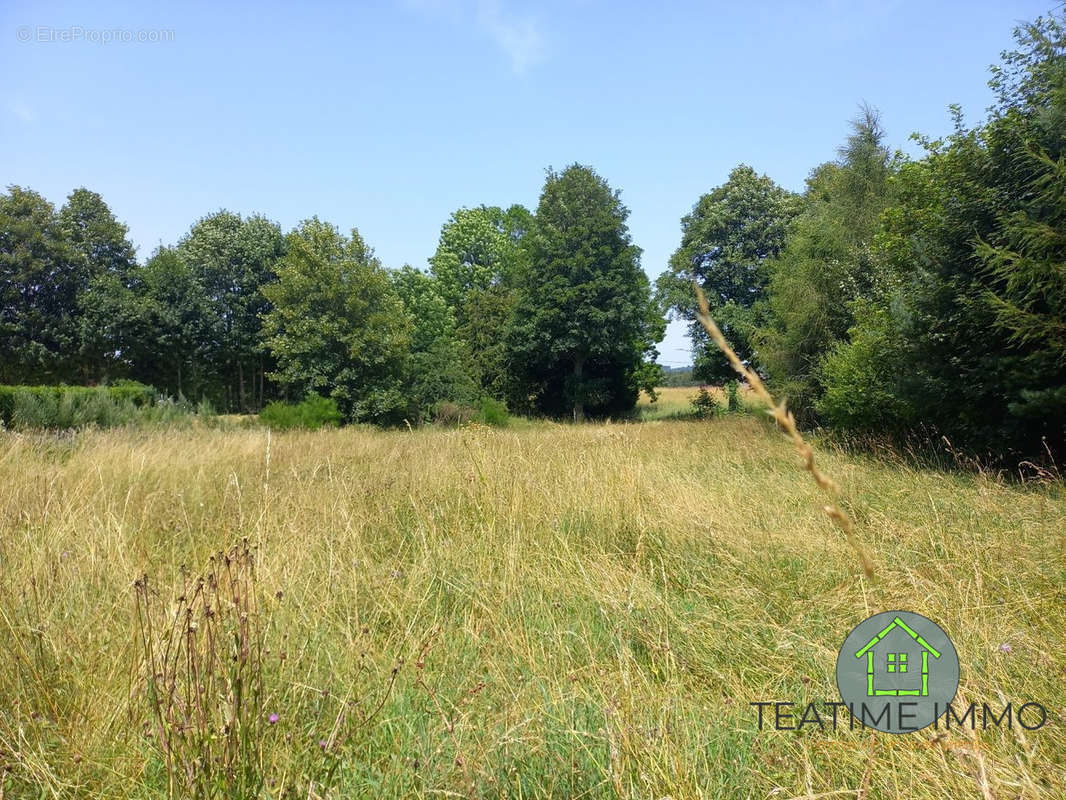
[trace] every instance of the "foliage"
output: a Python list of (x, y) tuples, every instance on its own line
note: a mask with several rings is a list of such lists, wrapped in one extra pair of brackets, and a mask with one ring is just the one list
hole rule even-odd
[(1064, 327), (1061, 269), (1063, 249), (1062, 160), (1066, 155), (1066, 127), (1061, 124), (1066, 108), (1066, 42), (1059, 19), (1044, 19), (1017, 31), (1021, 50), (1005, 57), (1005, 67), (995, 72), (992, 84), (1000, 101), (984, 126), (966, 128), (957, 109), (955, 132), (944, 141), (923, 140), (927, 157), (900, 170), (899, 202), (887, 211), (877, 246), (890, 270), (884, 299), (865, 308), (851, 334), (851, 343), (836, 348), (825, 363), (828, 391), (821, 408), (833, 425), (872, 427), (897, 435), (912, 430), (919, 420), (963, 450), (989, 452), (999, 459), (1043, 458), (1066, 447), (1066, 366), (1061, 333)]
[(36, 192), (12, 185), (7, 193), (0, 195), (0, 383), (64, 380), (74, 371), (79, 343), (79, 327), (76, 310), (78, 296), (87, 288), (89, 281), (88, 265), (76, 259), (53, 205)]
[(549, 170), (539, 204), (529, 246), (530, 266), (523, 277), (508, 340), (509, 361), (523, 396), (537, 411), (557, 417), (567, 414), (580, 421), (588, 414), (599, 416), (623, 413), (633, 408), (640, 388), (654, 388), (653, 374), (642, 365), (655, 356), (654, 345), (662, 336), (664, 324), (651, 299), (647, 278), (639, 265), (639, 249), (632, 244), (626, 224), (628, 212), (616, 192), (590, 168), (574, 164), (560, 173)]
[(500, 398), (510, 396), (513, 385), (507, 364), (505, 343), (514, 310), (516, 284), (529, 267), (528, 236), (534, 224), (533, 215), (522, 206), (514, 205), (505, 211), (497, 207), (464, 208), (454, 212), (442, 228), (437, 250), (429, 260), (431, 272), (437, 282), (440, 295), (454, 314), (457, 337), (468, 374), (481, 391)]
[(477, 387), (464, 358), (461, 344), (457, 336), (454, 312), (446, 303), (440, 291), (440, 281), (434, 277), (406, 266), (392, 274), (393, 284), (410, 319), (412, 332), (405, 390), (412, 406), (412, 416), (421, 419), (428, 418), (432, 408), (439, 402), (447, 400), (464, 402), (473, 400), (477, 395)]
[(510, 416), (505, 402), (489, 397), (484, 397), (480, 399), (478, 411), (475, 417), (476, 421), (496, 427), (505, 427), (509, 424)]
[(761, 307), (769, 277), (766, 262), (778, 254), (785, 241), (789, 223), (799, 210), (798, 198), (746, 164), (732, 169), (727, 182), (702, 196), (689, 214), (682, 218), (682, 242), (670, 259), (669, 269), (657, 279), (657, 293), (662, 309), (689, 323), (694, 350), (694, 376), (702, 380), (713, 381), (731, 375), (728, 365), (708, 340), (695, 319), (695, 301), (691, 286), (694, 279), (710, 299), (713, 312), (743, 358), (750, 359), (755, 355), (750, 336), (761, 320)]
[(265, 399), (265, 378), (274, 366), (268, 360), (261, 333), (262, 316), (271, 310), (263, 288), (275, 280), (278, 261), (285, 252), (286, 242), (278, 225), (258, 215), (244, 219), (239, 215), (224, 210), (207, 216), (196, 222), (176, 247), (177, 254), (192, 272), (199, 284), (199, 289), (215, 327), (214, 336), (205, 342), (209, 351), (207, 355), (228, 407), (244, 412), (261, 406)]
[(463, 208), (454, 212), (442, 228), (437, 250), (429, 260), (431, 272), (439, 283), (441, 296), (452, 309), (461, 310), (469, 296), (499, 285), (511, 286), (527, 264), (521, 241), (534, 223), (530, 214), (525, 208), (516, 205), (504, 211), (498, 207)]
[(734, 379), (727, 382), (726, 387), (727, 402), (726, 409), (731, 413), (740, 411), (740, 405), (738, 393), (738, 381)]
[(700, 386), (696, 396), (692, 399), (692, 416), (698, 419), (707, 419), (715, 416), (719, 409), (718, 404), (708, 390), (706, 386)]
[(262, 290), (273, 307), (262, 317), (267, 346), (276, 360), (277, 370), (270, 376), (301, 396), (312, 392), (333, 398), (347, 420), (395, 424), (408, 415), (408, 401), (401, 387), (409, 355), (412, 323), (388, 274), (356, 229), (348, 237), (316, 217), (305, 221), (288, 238), (288, 252), (277, 265), (278, 280)]
[(763, 368), (803, 424), (814, 422), (814, 407), (823, 390), (819, 371), (822, 360), (835, 343), (845, 340), (854, 321), (852, 303), (873, 296), (880, 267), (871, 250), (872, 239), (890, 195), (890, 179), (899, 166), (883, 143), (883, 132), (877, 112), (866, 106), (852, 122), (852, 134), (840, 149), (838, 162), (821, 165), (809, 176), (803, 212), (794, 222), (787, 242), (778, 256), (767, 263), (770, 272), (768, 312), (754, 337)]
[(334, 399), (310, 393), (304, 400), (298, 403), (289, 403), (281, 401), (272, 401), (259, 414), (260, 421), (272, 428), (279, 430), (296, 429), (318, 430), (324, 426), (333, 427), (341, 424), (343, 417)]
[(114, 385), (90, 387), (58, 385), (50, 386), (0, 386), (0, 425), (17, 429), (38, 429), (63, 430), (93, 426), (106, 428), (131, 424), (167, 423), (196, 416), (206, 418), (215, 415), (210, 405), (193, 406), (183, 401), (173, 401), (149, 386), (132, 381), (117, 381)]

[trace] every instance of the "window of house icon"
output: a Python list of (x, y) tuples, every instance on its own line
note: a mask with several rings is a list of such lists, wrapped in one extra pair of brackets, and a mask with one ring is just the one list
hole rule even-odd
[(907, 653), (889, 653), (887, 656), (887, 671), (890, 673), (896, 672), (903, 673), (907, 673)]

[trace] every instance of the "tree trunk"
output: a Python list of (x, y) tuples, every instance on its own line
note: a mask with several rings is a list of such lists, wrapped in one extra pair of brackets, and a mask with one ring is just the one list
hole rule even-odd
[(576, 424), (585, 421), (583, 379), (583, 368), (585, 359), (584, 355), (580, 355), (575, 358), (573, 375), (574, 379), (574, 396), (573, 419)]
[(241, 413), (247, 413), (247, 408), (245, 382), (244, 378), (242, 361), (238, 358), (237, 361), (237, 366), (239, 386), (238, 402), (239, 402)]

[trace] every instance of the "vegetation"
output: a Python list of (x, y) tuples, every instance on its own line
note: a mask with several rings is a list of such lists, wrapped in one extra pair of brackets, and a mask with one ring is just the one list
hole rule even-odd
[(268, 404), (259, 415), (259, 419), (270, 428), (279, 430), (296, 429), (316, 430), (324, 426), (337, 426), (342, 422), (343, 417), (334, 399), (322, 397), (313, 393), (299, 403), (290, 403), (275, 401)]
[[(651, 292), (618, 190), (588, 165), (548, 171), (537, 208), (480, 206), (451, 213), (426, 270), (384, 266), (361, 235), (311, 216), (287, 233), (266, 218), (217, 211), (139, 263), (127, 232), (97, 193), (77, 188), (58, 210), (33, 190), (11, 185), (0, 203), (0, 798), (127, 798), (557, 797), (1062, 798), (1066, 779), (1064, 636), (1066, 613), (1066, 488), (1059, 467), (1066, 439), (1066, 20), (1060, 15), (1027, 24), (991, 80), (998, 102), (983, 122), (930, 140), (913, 160), (888, 148), (876, 110), (863, 106), (835, 160), (814, 168), (801, 195), (741, 164), (681, 220), (681, 243)], [(835, 658), (845, 634), (877, 608), (924, 613), (949, 632), (963, 666), (954, 708), (973, 717), (908, 736), (872, 736), (836, 703)], [(696, 354), (692, 368), (662, 370), (655, 362), (667, 314), (689, 322)], [(1036, 731), (998, 715), (1037, 702), (1050, 716)], [(933, 465), (912, 457), (934, 445), (952, 461)], [(216, 405), (241, 421), (219, 422)]]
[(288, 236), (288, 252), (278, 265), (278, 280), (263, 290), (273, 307), (262, 319), (267, 345), (279, 364), (271, 377), (301, 394), (316, 393), (333, 398), (348, 420), (395, 424), (404, 418), (407, 401), (400, 382), (410, 345), (411, 325), (390, 277), (356, 230), (346, 237), (330, 224), (313, 217)]
[(927, 451), (943, 443), (993, 462), (1049, 464), (1066, 449), (1066, 290), (1061, 267), (1066, 248), (1066, 38), (1061, 13), (1018, 28), (1018, 50), (1005, 54), (990, 83), (999, 99), (984, 123), (968, 128), (954, 107), (955, 131), (943, 140), (917, 136), (927, 154), (916, 160), (888, 150), (876, 110), (864, 105), (836, 159), (813, 169), (802, 197), (794, 197), (745, 165), (734, 169), (726, 183), (702, 197), (682, 222), (682, 243), (656, 285), (662, 306), (692, 322), (696, 377), (719, 379), (729, 373), (695, 319), (692, 282), (708, 296), (711, 312), (739, 354), (788, 399), (802, 427), (830, 426), (843, 433), (908, 442)]
[(0, 386), (0, 427), (21, 430), (62, 430), (89, 426), (108, 427), (138, 423), (168, 422), (194, 415), (209, 417), (214, 415), (214, 409), (205, 401), (195, 406), (182, 399), (174, 400), (158, 393), (154, 388), (131, 381), (120, 381), (108, 386), (93, 387), (51, 386)]
[[(801, 428), (829, 427), (853, 441), (889, 438), (927, 453), (945, 446), (1002, 466), (1030, 463), (1046, 469), (1066, 448), (1066, 285), (1062, 278), (1066, 217), (1066, 36), (1060, 14), (1020, 27), (1017, 46), (992, 73), (997, 103), (983, 123), (969, 127), (955, 108), (955, 130), (943, 140), (918, 136), (926, 155), (915, 160), (889, 150), (876, 109), (864, 105), (834, 160), (813, 169), (800, 196), (741, 164), (681, 220), (682, 238), (652, 296), (618, 191), (587, 165), (548, 172), (537, 209), (485, 206), (457, 209), (445, 223), (427, 271), (382, 266), (364, 238), (312, 217), (287, 235), (263, 217), (220, 211), (200, 219), (174, 247), (161, 247), (139, 265), (125, 230), (98, 195), (78, 188), (58, 211), (34, 191), (13, 185), (0, 201), (0, 379), (8, 384), (93, 385), (133, 378), (169, 396), (203, 399), (226, 411), (257, 412), (273, 401), (299, 401), (310, 393), (335, 400), (344, 421), (390, 426), (471, 420), (488, 400), (521, 414), (571, 420), (631, 417), (641, 394), (662, 385), (722, 384), (733, 372), (697, 320), (693, 283), (708, 297), (710, 312), (740, 356), (792, 409)], [(695, 352), (691, 372), (663, 371), (654, 361), (666, 313), (689, 322)]]
[[(95, 431), (67, 440), (0, 436), (0, 651), (10, 655), (0, 675), (0, 783), (6, 796), (158, 797), (187, 795), (184, 762), (209, 753), (223, 759), (207, 771), (218, 798), (263, 783), (263, 796), (576, 796), (603, 797), (798, 796), (845, 791), (879, 797), (1057, 796), (1066, 776), (1066, 732), (1052, 720), (1040, 731), (954, 728), (934, 735), (878, 736), (847, 730), (758, 731), (754, 700), (835, 701), (834, 658), (845, 633), (874, 608), (910, 607), (948, 630), (964, 663), (959, 712), (969, 703), (1036, 700), (1056, 714), (1066, 701), (1056, 656), (1062, 645), (1066, 500), (1060, 483), (1012, 485), (987, 474), (937, 471), (821, 448), (818, 465), (840, 482), (842, 504), (856, 520), (877, 574), (867, 583), (851, 548), (824, 516), (822, 490), (800, 475), (792, 445), (755, 415), (726, 415), (710, 421), (643, 424), (376, 431), (361, 427), (268, 435), (263, 429)], [(217, 691), (200, 695), (203, 723), (167, 698), (178, 654), (144, 653), (145, 609), (157, 647), (188, 606), (199, 628), (172, 640), (193, 650), (199, 670)], [(254, 575), (225, 557), (246, 538), (254, 554)], [(244, 580), (245, 634), (227, 587)], [(201, 604), (220, 609), (212, 652)], [(234, 673), (250, 688), (232, 716), (231, 710)], [(147, 576), (139, 619), (134, 583)]]
[(640, 389), (653, 389), (659, 378), (658, 369), (649, 369), (645, 357), (655, 355), (654, 346), (662, 337), (664, 325), (651, 300), (648, 279), (639, 266), (639, 250), (631, 242), (626, 224), (628, 211), (604, 179), (588, 168), (574, 165), (559, 173), (549, 171), (536, 216), (536, 227), (529, 245), (530, 266), (523, 275), (509, 341), (509, 357), (522, 388), (522, 394), (537, 411), (559, 418), (569, 412), (575, 422), (583, 421), (587, 413), (597, 416), (615, 415), (633, 408)]
[(657, 289), (662, 308), (689, 323), (694, 349), (693, 376), (702, 380), (716, 382), (731, 375), (731, 368), (716, 347), (711, 344), (696, 318), (696, 301), (692, 291), (694, 281), (711, 300), (714, 314), (746, 360), (755, 355), (751, 339), (756, 325), (765, 312), (765, 292), (769, 277), (767, 261), (777, 255), (786, 240), (789, 223), (800, 207), (797, 198), (748, 166), (740, 165), (732, 171), (726, 183), (700, 198), (689, 215), (681, 219), (682, 242), (670, 261), (670, 269), (658, 278)]

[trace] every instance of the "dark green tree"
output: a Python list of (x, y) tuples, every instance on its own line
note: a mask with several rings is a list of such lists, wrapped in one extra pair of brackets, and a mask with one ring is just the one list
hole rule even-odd
[(840, 426), (906, 435), (919, 423), (961, 448), (1008, 462), (1042, 458), (1066, 448), (1066, 360), (1063, 349), (1063, 161), (1066, 157), (1066, 39), (1061, 16), (1039, 20), (1016, 31), (1019, 46), (992, 75), (998, 102), (985, 124), (967, 129), (957, 108), (955, 132), (941, 142), (922, 139), (927, 157), (900, 169), (898, 201), (885, 212), (885, 224), (877, 239), (879, 253), (891, 271), (884, 297), (862, 306), (849, 343), (834, 347), (823, 368), (827, 390), (820, 406), (829, 421)]
[(713, 315), (743, 359), (752, 359), (755, 354), (750, 338), (762, 315), (761, 305), (769, 278), (766, 261), (776, 256), (784, 244), (790, 222), (799, 210), (798, 198), (764, 175), (760, 177), (750, 166), (740, 165), (732, 170), (727, 182), (701, 197), (691, 212), (682, 219), (682, 242), (670, 259), (669, 269), (657, 279), (657, 294), (664, 311), (688, 322), (694, 350), (694, 376), (711, 382), (732, 376), (731, 369), (695, 318), (696, 306), (692, 283), (696, 280), (708, 298)]
[(78, 298), (88, 288), (90, 275), (85, 261), (77, 257), (53, 205), (37, 192), (11, 185), (0, 197), (0, 383), (43, 383), (73, 380), (77, 376), (79, 340)]
[(105, 307), (102, 314), (122, 325), (123, 354), (131, 360), (132, 377), (156, 387), (168, 395), (218, 401), (215, 368), (212, 363), (218, 331), (218, 321), (196, 271), (183, 260), (177, 248), (160, 247), (144, 266), (131, 272), (128, 289), (114, 305), (113, 312)]
[(115, 337), (118, 327), (115, 319), (98, 313), (100, 307), (110, 306), (110, 300), (126, 286), (131, 273), (136, 267), (135, 249), (129, 240), (127, 227), (118, 221), (100, 195), (85, 188), (79, 188), (70, 194), (58, 215), (59, 223), (74, 253), (79, 269), (88, 276), (88, 283), (78, 297), (79, 325), (78, 369), (80, 380), (87, 382), (107, 379), (121, 370), (121, 344)]
[(866, 106), (852, 123), (852, 133), (838, 152), (838, 161), (818, 166), (809, 179), (802, 212), (793, 222), (787, 242), (777, 257), (769, 260), (768, 311), (754, 337), (761, 364), (779, 393), (784, 394), (801, 425), (815, 422), (814, 407), (822, 392), (820, 364), (833, 345), (845, 339), (854, 322), (852, 303), (872, 296), (878, 281), (878, 269), (871, 248), (881, 215), (890, 198), (890, 178), (899, 166), (883, 142), (883, 133), (877, 112)]
[(265, 341), (278, 366), (271, 377), (285, 385), (297, 398), (312, 393), (334, 398), (348, 420), (388, 424), (400, 422), (410, 413), (403, 386), (410, 349), (412, 323), (388, 274), (356, 229), (348, 237), (316, 217), (304, 222), (287, 237), (288, 252), (277, 264), (277, 281), (262, 289), (271, 306), (262, 319)]
[(262, 345), (261, 316), (269, 311), (269, 304), (262, 290), (265, 285), (274, 281), (276, 264), (285, 251), (285, 240), (278, 225), (260, 216), (243, 217), (226, 211), (221, 211), (199, 220), (177, 246), (181, 259), (194, 270), (218, 321), (218, 335), (211, 360), (215, 366), (222, 396), (227, 406), (242, 411), (249, 411), (261, 407), (267, 394), (266, 375), (273, 368)]
[(649, 281), (639, 265), (640, 249), (632, 244), (626, 222), (628, 211), (606, 181), (590, 168), (575, 164), (558, 173), (549, 169), (529, 243), (530, 266), (523, 276), (508, 341), (511, 367), (534, 410), (553, 416), (569, 415), (579, 422), (587, 415), (599, 416), (623, 413), (633, 408), (640, 389), (652, 382), (647, 360), (653, 360), (665, 324), (650, 295)]

